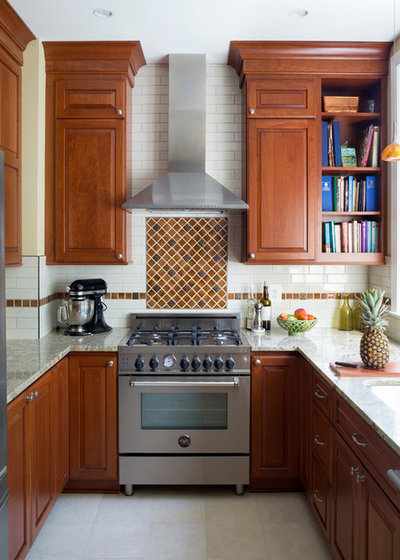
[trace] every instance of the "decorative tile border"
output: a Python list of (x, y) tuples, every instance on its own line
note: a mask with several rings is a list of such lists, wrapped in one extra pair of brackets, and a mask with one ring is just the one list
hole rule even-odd
[[(59, 292), (43, 298), (39, 300), (34, 299), (30, 300), (26, 299), (7, 299), (6, 304), (7, 307), (41, 307), (55, 300), (60, 299), (67, 299), (69, 294)], [(105, 294), (104, 299), (121, 300), (142, 300), (146, 299), (146, 293), (130, 292), (119, 292), (117, 293), (113, 292)]]
[[(282, 300), (289, 300), (293, 299), (300, 300), (320, 300), (333, 299), (338, 300), (342, 299), (344, 294), (348, 294), (350, 299), (354, 299), (357, 297), (361, 296), (361, 293), (350, 293), (346, 292), (340, 293), (301, 293), (282, 293)], [(248, 300), (248, 294), (246, 293), (228, 293), (228, 300)], [(255, 294), (256, 299), (262, 299), (262, 294), (260, 293)]]

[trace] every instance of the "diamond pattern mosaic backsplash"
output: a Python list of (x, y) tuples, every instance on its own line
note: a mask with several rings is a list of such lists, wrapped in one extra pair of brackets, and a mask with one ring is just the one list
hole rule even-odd
[(146, 222), (147, 286), (147, 307), (154, 309), (199, 309), (226, 308), (227, 304), (227, 218), (148, 218)]

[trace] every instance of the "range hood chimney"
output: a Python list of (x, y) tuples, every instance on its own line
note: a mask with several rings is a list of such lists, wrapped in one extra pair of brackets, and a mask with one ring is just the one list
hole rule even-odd
[(169, 114), (168, 137), (168, 172), (149, 186), (125, 202), (122, 208), (129, 209), (157, 209), (186, 210), (231, 210), (244, 211), (249, 206), (225, 187), (205, 172), (205, 136), (206, 114), (206, 71), (205, 66), (206, 56), (202, 54), (169, 54)]

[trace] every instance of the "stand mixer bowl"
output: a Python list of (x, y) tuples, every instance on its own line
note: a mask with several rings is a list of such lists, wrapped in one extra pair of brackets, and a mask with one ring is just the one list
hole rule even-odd
[(92, 319), (94, 312), (94, 300), (87, 298), (71, 299), (62, 303), (58, 309), (58, 313), (57, 318), (60, 323), (67, 325), (67, 329), (64, 334), (79, 336), (85, 336), (93, 334), (86, 330), (85, 326)]

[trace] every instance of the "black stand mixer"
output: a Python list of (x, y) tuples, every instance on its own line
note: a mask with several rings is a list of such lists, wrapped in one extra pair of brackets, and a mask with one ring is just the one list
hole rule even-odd
[(76, 280), (67, 287), (67, 291), (69, 295), (69, 300), (63, 303), (58, 310), (58, 321), (64, 323), (68, 326), (64, 334), (72, 336), (86, 336), (113, 330), (104, 320), (104, 310), (107, 308), (101, 298), (107, 293), (107, 283), (102, 279), (83, 279), (81, 280)]

